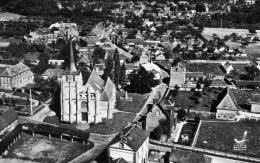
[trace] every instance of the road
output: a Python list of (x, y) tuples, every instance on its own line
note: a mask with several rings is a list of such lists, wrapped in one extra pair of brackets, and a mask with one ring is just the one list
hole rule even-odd
[(93, 161), (95, 159), (103, 152), (103, 150), (107, 148), (109, 144), (114, 138), (117, 134), (107, 135), (103, 135), (95, 134), (91, 133), (89, 139), (90, 141), (94, 143), (94, 147), (84, 153), (71, 161), (68, 163), (80, 163)]

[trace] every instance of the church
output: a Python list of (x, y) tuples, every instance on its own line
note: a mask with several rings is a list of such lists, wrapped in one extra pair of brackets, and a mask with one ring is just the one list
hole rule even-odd
[(66, 68), (62, 76), (61, 83), (61, 95), (60, 93), (61, 99), (61, 121), (65, 122), (74, 123), (95, 123), (102, 122), (102, 119), (109, 119), (113, 117), (113, 110), (115, 105), (116, 99), (116, 88), (114, 84), (109, 77), (105, 82), (100, 76), (99, 76), (95, 70), (92, 71), (86, 83), (83, 83), (82, 73), (76, 69), (73, 53), (72, 41), (70, 41), (70, 64)]

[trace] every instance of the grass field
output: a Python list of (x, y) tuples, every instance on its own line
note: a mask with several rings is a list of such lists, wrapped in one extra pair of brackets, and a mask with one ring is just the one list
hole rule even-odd
[[(225, 152), (231, 152), (237, 154), (250, 156), (259, 157), (260, 155), (260, 136), (259, 138), (260, 132), (260, 123), (259, 121), (251, 120), (242, 120), (244, 121), (234, 122), (217, 122), (203, 121), (199, 130), (199, 133), (197, 141), (195, 145), (197, 147), (213, 150)], [(241, 140), (242, 140), (243, 135), (245, 130), (246, 131), (247, 131), (246, 143), (247, 147), (246, 151), (235, 151), (234, 152), (233, 147), (235, 143), (234, 139)]]
[[(181, 130), (180, 136), (178, 142), (185, 145), (191, 145), (191, 144), (193, 141), (193, 139), (195, 135), (197, 127), (197, 124), (195, 123), (189, 123), (191, 122), (184, 124)], [(188, 136), (189, 138), (190, 139), (186, 141), (182, 139), (182, 135), (184, 136)]]
[(219, 88), (212, 88), (210, 89), (206, 89), (201, 92), (199, 96), (197, 95), (193, 92), (187, 91), (188, 92), (182, 91), (178, 91), (177, 96), (173, 97), (172, 97), (176, 107), (179, 107), (185, 109), (195, 110), (202, 111), (211, 111), (214, 109), (215, 105), (214, 103), (216, 102), (218, 94), (223, 90)]
[(136, 114), (129, 113), (117, 112), (115, 113), (113, 113), (113, 118), (111, 119), (107, 119), (103, 120), (103, 122), (91, 125), (90, 126), (90, 131), (91, 133), (104, 134), (108, 135), (109, 134), (114, 134), (118, 132), (130, 122), (136, 115)]
[(131, 101), (125, 100), (120, 99), (121, 96), (122, 98), (125, 94), (122, 92), (117, 92), (117, 100), (118, 102), (116, 108), (121, 111), (125, 112), (136, 113), (140, 112), (140, 111), (143, 107), (147, 100), (149, 96), (145, 94), (146, 95), (142, 95), (134, 93), (128, 93), (128, 97), (132, 98), (132, 100)]
[(64, 163), (69, 161), (80, 155), (89, 149), (89, 147), (76, 142), (72, 143), (68, 141), (60, 141), (59, 139), (55, 138), (48, 139), (48, 137), (36, 134), (34, 138), (30, 135), (25, 133), (22, 133), (20, 138), (17, 142), (12, 145), (8, 152), (9, 153), (2, 158), (18, 159), (32, 161), (47, 163)]

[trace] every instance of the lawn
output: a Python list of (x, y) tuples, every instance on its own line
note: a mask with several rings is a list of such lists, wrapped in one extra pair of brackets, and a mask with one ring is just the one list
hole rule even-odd
[(91, 133), (104, 134), (108, 135), (109, 134), (114, 134), (118, 132), (130, 122), (136, 115), (136, 114), (131, 113), (115, 112), (117, 113), (113, 113), (113, 118), (111, 119), (104, 119), (103, 122), (95, 124), (91, 124), (90, 127), (90, 131)]
[(140, 112), (146, 102), (149, 97), (149, 95), (148, 94), (140, 95), (142, 94), (132, 93), (128, 93), (128, 97), (132, 98), (131, 102), (130, 100), (119, 99), (121, 98), (119, 97), (123, 97), (126, 95), (122, 92), (117, 92), (117, 104), (116, 108), (121, 111), (125, 112), (136, 113)]
[[(185, 124), (184, 124), (181, 130), (180, 136), (178, 142), (179, 143), (185, 145), (191, 145), (193, 141), (193, 139), (195, 135), (197, 127), (197, 125), (198, 124), (189, 122)], [(184, 136), (188, 136), (189, 139), (186, 140), (182, 139), (182, 135)]]
[(8, 151), (7, 155), (3, 156), (3, 158), (17, 159), (30, 161), (34, 161), (46, 163), (53, 163), (57, 162), (64, 163), (69, 161), (75, 158), (83, 153), (89, 149), (90, 148), (86, 145), (85, 145), (75, 142), (72, 143), (66, 140), (62, 141), (58, 140), (60, 139), (54, 138), (48, 139), (48, 137), (36, 134), (34, 138), (30, 135), (26, 133), (21, 133), (21, 137), (18, 141), (14, 143)]
[(259, 45), (255, 44), (249, 44), (246, 48), (246, 54), (247, 54), (255, 58), (259, 58), (260, 56), (260, 45), (258, 44)]
[[(213, 150), (225, 152), (231, 152), (235, 154), (245, 155), (249, 156), (258, 157), (260, 156), (260, 136), (259, 138), (260, 132), (260, 121), (250, 120), (242, 120), (244, 121), (234, 122), (218, 122), (202, 121), (199, 131), (198, 137), (195, 146), (198, 147)], [(241, 140), (242, 140), (243, 135), (245, 130), (247, 133), (246, 141), (247, 149), (244, 151), (235, 151), (234, 152), (233, 147), (235, 143), (234, 139)]]
[(207, 89), (203, 89), (203, 91), (199, 93), (199, 95), (194, 92), (186, 91), (188, 92), (182, 91), (178, 91), (177, 96), (175, 96), (171, 97), (175, 103), (175, 106), (180, 108), (193, 110), (204, 111), (210, 111), (214, 110), (216, 103), (218, 95), (223, 89), (221, 88), (211, 88)]
[[(111, 119), (103, 119), (103, 121), (99, 123), (94, 124), (94, 123), (89, 124), (86, 129), (89, 129), (91, 133), (101, 134), (105, 135), (114, 134), (118, 132), (130, 122), (136, 115), (136, 114), (131, 113), (117, 112), (115, 113), (113, 113), (113, 118)], [(50, 117), (46, 117), (44, 120), (44, 122), (54, 124), (65, 127), (74, 128), (78, 127), (77, 126), (77, 124), (73, 123), (72, 124), (64, 123), (60, 123), (59, 118), (56, 116), (52, 116)]]

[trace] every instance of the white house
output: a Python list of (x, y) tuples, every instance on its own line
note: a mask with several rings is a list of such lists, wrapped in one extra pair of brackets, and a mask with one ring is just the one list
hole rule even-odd
[(7, 89), (20, 88), (27, 85), (27, 84), (35, 82), (34, 81), (34, 75), (30, 69), (30, 68), (25, 65), (21, 62), (18, 63), (13, 65), (7, 64), (1, 64), (0, 67), (0, 88), (3, 89)]
[(113, 144), (109, 146), (108, 151), (110, 157), (114, 159), (122, 158), (128, 162), (131, 163), (146, 163), (148, 160), (148, 156), (149, 146), (148, 148), (149, 142), (149, 133), (141, 128), (135, 124), (130, 124), (122, 130), (117, 137), (112, 143)]
[(238, 107), (237, 101), (232, 91), (228, 88), (226, 88), (226, 92), (227, 91), (225, 96), (222, 100), (217, 107), (216, 119), (229, 120), (235, 120), (237, 118), (238, 110), (239, 105)]
[(223, 61), (222, 66), (225, 70), (228, 75), (233, 69), (234, 69), (232, 65), (227, 61), (225, 62), (224, 63)]
[(62, 59), (49, 59), (48, 64), (57, 66), (61, 66), (64, 62), (64, 60)]

